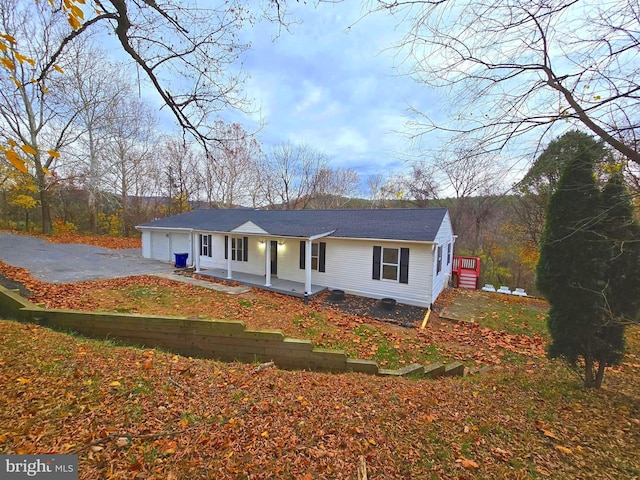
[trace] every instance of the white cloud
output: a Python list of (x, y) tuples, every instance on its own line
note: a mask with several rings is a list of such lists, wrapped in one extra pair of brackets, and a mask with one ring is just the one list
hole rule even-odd
[(300, 102), (296, 105), (293, 113), (298, 116), (303, 116), (308, 113), (322, 103), (324, 96), (325, 98), (324, 88), (308, 80), (304, 80), (302, 86), (301, 98)]

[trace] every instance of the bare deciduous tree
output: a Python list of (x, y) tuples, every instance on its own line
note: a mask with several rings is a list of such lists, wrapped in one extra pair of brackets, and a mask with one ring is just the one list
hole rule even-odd
[(251, 202), (255, 205), (257, 201), (255, 193), (259, 189), (256, 181), (259, 177), (258, 172), (258, 162), (264, 156), (258, 141), (247, 133), (240, 125), (236, 123), (229, 125), (217, 120), (212, 130), (216, 130), (213, 136), (219, 139), (206, 154), (202, 173), (204, 189), (206, 193), (208, 203), (228, 208)]
[[(97, 232), (96, 220), (98, 211), (98, 200), (105, 188), (104, 179), (111, 162), (104, 162), (109, 158), (104, 151), (114, 129), (120, 131), (135, 128), (128, 124), (132, 119), (130, 113), (118, 107), (122, 105), (126, 96), (131, 93), (131, 85), (126, 76), (122, 74), (122, 68), (105, 62), (99, 58), (104, 55), (95, 44), (84, 42), (70, 46), (69, 53), (75, 61), (69, 63), (65, 76), (59, 79), (61, 100), (70, 105), (70, 112), (78, 112), (73, 127), (79, 138), (74, 148), (79, 158), (79, 164), (71, 165), (68, 157), (65, 162), (66, 170), (69, 175), (81, 176), (88, 195), (89, 229), (93, 234)], [(65, 152), (67, 158), (72, 152)], [(116, 154), (115, 159), (122, 160)], [(116, 123), (123, 122), (122, 126)]]
[(265, 196), (271, 205), (284, 209), (303, 209), (308, 206), (316, 187), (315, 183), (318, 179), (316, 173), (327, 166), (327, 160), (324, 154), (305, 145), (294, 145), (290, 143), (277, 145), (273, 148), (269, 159), (262, 168), (266, 171), (266, 178), (269, 182), (265, 187)]
[(412, 164), (410, 171), (406, 178), (406, 187), (410, 198), (415, 201), (419, 208), (425, 208), (429, 206), (429, 201), (438, 198), (439, 186), (437, 178), (436, 167), (424, 160)]
[[(465, 237), (468, 243), (465, 247), (469, 248), (472, 252), (477, 253), (480, 243), (480, 238), (486, 222), (491, 215), (493, 208), (503, 195), (501, 185), (504, 179), (502, 170), (499, 164), (491, 154), (478, 154), (475, 149), (462, 149), (455, 152), (451, 158), (442, 158), (438, 160), (437, 167), (442, 173), (446, 180), (444, 184), (445, 188), (451, 188), (456, 199), (455, 206), (451, 208), (451, 218), (454, 230), (458, 232), (465, 232)], [(461, 241), (460, 246), (464, 247)]]
[(315, 189), (312, 194), (315, 208), (325, 208), (323, 209), (339, 208), (343, 206), (349, 201), (349, 197), (355, 194), (358, 190), (360, 181), (358, 173), (353, 169), (334, 168), (326, 167), (319, 169), (316, 173), (316, 178), (314, 182)]
[(566, 127), (584, 126), (628, 159), (640, 164), (639, 142), (640, 138), (640, 64), (637, 53), (640, 46), (638, 27), (640, 16), (636, 0), (601, 1), (529, 0), (455, 0), (381, 1), (375, 3), (375, 9), (390, 11), (409, 23), (410, 27), (403, 42), (398, 46), (406, 55), (406, 71), (425, 85), (444, 88), (450, 93), (449, 103), (455, 106), (447, 123), (437, 121), (419, 110), (412, 125), (417, 136), (436, 130), (449, 132), (458, 145), (470, 139), (482, 139), (483, 151), (499, 151), (508, 144), (514, 146), (526, 140), (529, 133), (538, 132), (532, 137), (539, 139), (546, 133), (557, 135)]
[[(242, 108), (247, 106), (239, 89), (244, 76), (233, 67), (248, 45), (240, 41), (238, 33), (243, 26), (252, 22), (260, 12), (255, 11), (251, 3), (238, 0), (208, 2), (203, 6), (194, 1), (107, 0), (95, 3), (98, 8), (86, 10), (84, 21), (69, 28), (45, 63), (39, 66), (36, 78), (39, 83), (52, 77), (56, 65), (74, 40), (90, 32), (105, 29), (114, 36), (119, 46), (130, 58), (185, 131), (191, 133), (205, 148), (210, 141), (219, 140), (208, 135), (207, 119), (213, 113), (228, 108)], [(284, 23), (286, 2), (274, 0), (267, 3), (266, 13), (271, 14), (274, 9), (278, 15), (268, 15), (269, 20)]]
[(405, 188), (406, 178), (400, 175), (392, 174), (387, 175), (379, 174), (368, 176), (367, 185), (371, 202), (371, 208), (389, 208), (390, 201), (403, 199), (405, 196), (404, 186)]
[(171, 215), (183, 213), (190, 209), (189, 202), (197, 192), (198, 160), (196, 154), (191, 146), (178, 138), (169, 138), (164, 143), (160, 151), (161, 160), (160, 169), (164, 195), (169, 198), (166, 214)]
[(102, 188), (119, 195), (125, 237), (129, 235), (135, 225), (135, 216), (132, 211), (140, 209), (141, 197), (149, 194), (152, 187), (154, 178), (157, 179), (157, 172), (154, 167), (153, 157), (157, 149), (155, 131), (157, 120), (153, 111), (142, 100), (120, 98), (118, 101), (111, 103), (105, 113), (107, 124), (104, 128), (106, 144), (100, 159), (105, 174), (101, 181)]

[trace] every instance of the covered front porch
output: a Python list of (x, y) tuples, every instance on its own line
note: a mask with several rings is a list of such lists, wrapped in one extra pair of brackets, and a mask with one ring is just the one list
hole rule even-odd
[[(218, 280), (231, 281), (265, 290), (302, 298), (312, 297), (326, 290), (328, 287), (312, 283), (313, 277), (312, 271), (325, 272), (325, 242), (314, 242), (332, 233), (327, 232), (307, 237), (292, 237), (272, 236), (253, 225), (244, 224), (228, 232), (193, 232), (191, 245), (200, 247), (195, 252), (195, 273), (214, 278)], [(203, 266), (203, 260), (211, 259), (213, 251), (224, 252), (225, 269), (220, 263), (221, 258), (214, 262), (209, 260)], [(287, 278), (292, 278), (290, 270), (295, 270), (294, 280), (278, 278), (278, 270), (288, 270)], [(298, 265), (304, 274), (304, 282), (298, 274)], [(216, 242), (223, 247), (215, 247)], [(281, 268), (283, 261), (285, 269)]]
[[(206, 277), (210, 277), (217, 280), (240, 283), (249, 286), (273, 292), (301, 298), (305, 298), (305, 284), (301, 282), (290, 281), (271, 276), (269, 286), (265, 286), (266, 280), (264, 275), (258, 275), (233, 271), (233, 278), (229, 279), (227, 270), (221, 269), (203, 269), (197, 274)], [(311, 284), (311, 289), (307, 297), (312, 297), (328, 290), (329, 287)]]

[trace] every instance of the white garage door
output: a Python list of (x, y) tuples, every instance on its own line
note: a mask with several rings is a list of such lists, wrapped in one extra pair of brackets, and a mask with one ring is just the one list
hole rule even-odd
[(165, 232), (151, 232), (151, 258), (164, 261), (170, 261), (170, 234)]
[(187, 262), (191, 263), (193, 259), (191, 258), (192, 254), (191, 253), (190, 234), (186, 233), (172, 233), (170, 237), (170, 247), (171, 261), (175, 261), (174, 254), (177, 253), (188, 253), (189, 255)]

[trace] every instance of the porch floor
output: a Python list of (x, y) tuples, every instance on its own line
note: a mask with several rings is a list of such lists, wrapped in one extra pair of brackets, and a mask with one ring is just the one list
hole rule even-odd
[[(272, 275), (271, 278), (271, 286), (265, 286), (265, 276), (251, 274), (239, 272), (232, 272), (233, 278), (228, 280), (226, 270), (218, 269), (202, 269), (199, 273), (199, 275), (210, 277), (218, 280), (231, 281), (273, 292), (301, 298), (304, 298), (305, 287), (304, 283), (291, 281), (278, 278)], [(312, 284), (310, 297), (317, 295), (327, 290), (328, 287)]]

